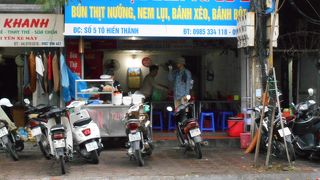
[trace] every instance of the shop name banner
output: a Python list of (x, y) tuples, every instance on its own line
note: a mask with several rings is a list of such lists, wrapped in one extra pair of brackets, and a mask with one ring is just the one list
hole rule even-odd
[(64, 21), (63, 15), (51, 14), (0, 14), (0, 47), (63, 47), (64, 45), (63, 27)]
[(74, 0), (68, 2), (65, 7), (65, 35), (86, 36), (118, 36), (129, 37), (133, 36), (140, 37), (236, 37), (236, 29), (238, 16), (246, 13), (250, 6), (250, 0), (82, 0), (80, 1)]

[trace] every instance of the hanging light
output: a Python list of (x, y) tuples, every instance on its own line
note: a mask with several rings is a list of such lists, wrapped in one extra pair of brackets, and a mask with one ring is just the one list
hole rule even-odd
[(82, 53), (80, 54), (84, 53), (84, 41), (82, 35), (79, 40), (79, 53)]

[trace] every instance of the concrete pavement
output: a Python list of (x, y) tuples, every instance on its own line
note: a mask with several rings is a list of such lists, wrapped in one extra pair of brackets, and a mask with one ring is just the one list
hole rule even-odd
[[(315, 180), (320, 177), (320, 173), (319, 162), (311, 162), (307, 160), (299, 159), (294, 163), (294, 168), (290, 169), (286, 168), (287, 164), (285, 160), (272, 159), (273, 168), (267, 169), (263, 167), (257, 168), (252, 167), (254, 154), (243, 155), (243, 150), (233, 147), (213, 147), (211, 146), (203, 147), (203, 160), (196, 159), (194, 153), (190, 152), (183, 154), (183, 150), (175, 146), (167, 146), (171, 144), (167, 142), (165, 147), (162, 143), (157, 143), (157, 147), (151, 157), (145, 158), (145, 167), (138, 167), (136, 161), (130, 161), (126, 154), (126, 149), (120, 147), (105, 149), (101, 154), (100, 159), (100, 163), (97, 165), (88, 164), (83, 160), (76, 157), (73, 161), (67, 163), (67, 174), (63, 176), (60, 175), (60, 168), (59, 163), (53, 160), (46, 160), (41, 154), (38, 147), (34, 147), (28, 143), (25, 150), (20, 153), (20, 160), (16, 162), (12, 161), (4, 152), (0, 151), (0, 179), (97, 179), (185, 179), (244, 179), (306, 179)], [(265, 155), (260, 155), (260, 159), (259, 164), (264, 165)]]

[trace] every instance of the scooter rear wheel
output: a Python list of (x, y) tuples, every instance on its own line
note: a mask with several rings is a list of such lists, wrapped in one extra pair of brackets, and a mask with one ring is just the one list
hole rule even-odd
[(9, 139), (6, 145), (7, 151), (10, 155), (11, 157), (14, 161), (18, 161), (19, 159), (18, 155), (16, 151), (15, 146), (11, 141), (10, 139)]
[(94, 150), (90, 152), (90, 157), (92, 158), (90, 158), (92, 163), (95, 164), (99, 164), (99, 159), (97, 150)]
[(62, 155), (59, 157), (61, 169), (61, 174), (66, 174), (65, 164), (65, 160), (63, 156)]
[(50, 153), (50, 145), (48, 140), (46, 136), (42, 134), (40, 137), (40, 142), (39, 140), (38, 144), (42, 153), (45, 157), (46, 159), (50, 159), (51, 158)]
[(140, 150), (135, 150), (135, 157), (137, 161), (139, 166), (144, 166), (144, 161), (142, 157), (141, 152)]
[[(276, 141), (277, 145), (276, 146), (277, 150), (275, 151), (277, 152), (276, 155), (277, 156), (280, 158), (287, 159), (286, 150), (285, 151), (285, 146), (284, 142)], [(296, 158), (294, 150), (292, 143), (288, 142), (287, 141), (287, 146), (290, 160), (293, 161), (295, 161)]]
[(195, 143), (195, 145), (194, 149), (198, 159), (202, 159), (202, 154), (201, 145), (198, 141), (198, 143)]

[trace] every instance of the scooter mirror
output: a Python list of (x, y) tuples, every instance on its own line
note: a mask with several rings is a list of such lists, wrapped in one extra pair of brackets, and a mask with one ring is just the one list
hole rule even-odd
[(170, 106), (169, 105), (166, 109), (168, 110), (166, 111), (172, 112), (173, 110), (174, 109)]
[(190, 100), (192, 98), (190, 97), (192, 96), (188, 95), (186, 96), (187, 100)]
[(314, 94), (314, 90), (311, 88), (309, 88), (308, 91), (309, 96), (312, 96)]
[(24, 101), (24, 103), (29, 105), (31, 103), (29, 99), (25, 98)]

